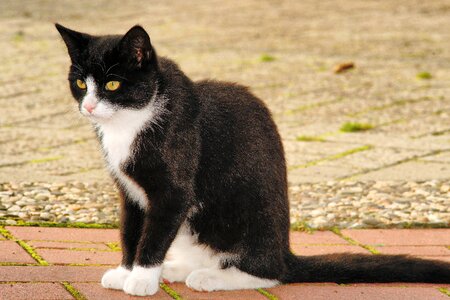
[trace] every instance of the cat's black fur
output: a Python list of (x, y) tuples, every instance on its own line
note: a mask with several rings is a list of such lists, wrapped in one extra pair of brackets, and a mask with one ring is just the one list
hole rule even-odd
[[(186, 220), (191, 230), (198, 235), (198, 242), (218, 251), (235, 254), (236, 259), (225, 261), (223, 268), (232, 266), (258, 277), (278, 280), (283, 283), (324, 281), (331, 282), (450, 282), (450, 264), (404, 256), (341, 254), (306, 257), (292, 254), (289, 247), (289, 209), (287, 193), (286, 165), (280, 136), (268, 110), (263, 103), (245, 88), (236, 84), (213, 81), (192, 82), (171, 60), (157, 56), (144, 29), (135, 26), (126, 36), (106, 36), (96, 37), (72, 31), (60, 25), (56, 25), (68, 47), (72, 62), (69, 79), (73, 96), (79, 101), (83, 95), (75, 86), (75, 80), (84, 74), (92, 74), (101, 83), (116, 77), (123, 81), (123, 87), (116, 93), (103, 92), (108, 100), (120, 106), (139, 109), (151, 101), (154, 92), (167, 98), (164, 112), (156, 126), (149, 125), (134, 142), (134, 158), (124, 166), (125, 173), (143, 188), (151, 202), (147, 211), (142, 210), (136, 203), (130, 200), (120, 183), (118, 187), (123, 197), (122, 208), (122, 227), (123, 264), (129, 268), (135, 263), (146, 267), (161, 264), (181, 224)], [(115, 65), (113, 75), (105, 76), (106, 70)]]

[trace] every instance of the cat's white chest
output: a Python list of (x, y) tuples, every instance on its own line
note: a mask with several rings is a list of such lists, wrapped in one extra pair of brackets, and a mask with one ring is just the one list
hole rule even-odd
[(138, 147), (135, 142), (138, 136), (146, 126), (153, 116), (149, 109), (144, 109), (140, 110), (125, 110), (117, 111), (113, 119), (109, 122), (97, 126), (102, 137), (102, 147), (104, 151), (107, 164), (110, 171), (117, 179), (127, 194), (129, 198), (139, 204), (141, 208), (146, 209), (148, 206), (148, 198), (144, 189), (140, 186), (130, 177), (124, 171), (124, 167), (126, 163), (135, 159), (133, 151)]

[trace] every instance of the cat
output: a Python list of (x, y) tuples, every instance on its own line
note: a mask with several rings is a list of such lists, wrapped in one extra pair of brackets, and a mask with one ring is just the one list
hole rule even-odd
[(171, 282), (185, 282), (188, 287), (200, 291), (266, 288), (285, 283), (304, 282), (429, 282), (450, 283), (450, 263), (402, 256), (347, 254), (337, 254), (305, 257), (292, 254), (289, 247), (289, 210), (286, 166), (283, 147), (275, 124), (266, 106), (245, 87), (237, 84), (208, 80), (193, 82), (171, 60), (157, 55), (147, 32), (137, 24), (124, 35), (92, 36), (55, 24), (67, 47), (72, 64), (68, 76), (71, 93), (78, 103), (79, 111), (91, 121), (100, 142), (109, 171), (121, 195), (121, 238), (123, 257), (121, 265), (106, 272), (101, 279), (102, 287), (121, 290), (132, 295), (154, 295), (162, 278)]

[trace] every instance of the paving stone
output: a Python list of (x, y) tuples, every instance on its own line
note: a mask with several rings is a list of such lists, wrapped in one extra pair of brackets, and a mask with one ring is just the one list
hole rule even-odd
[(0, 294), (2, 299), (9, 300), (37, 299), (42, 300), (50, 300), (59, 299), (57, 300), (74, 299), (65, 289), (61, 284), (56, 282), (54, 283), (16, 283), (12, 284), (8, 283), (0, 283)]
[(448, 299), (448, 297), (441, 293), (436, 288), (426, 287), (394, 287), (386, 286), (382, 287), (366, 286), (332, 286), (326, 285), (318, 287), (313, 285), (292, 284), (294, 285), (290, 285), (268, 289), (271, 293), (283, 300), (295, 300), (300, 298), (306, 300), (312, 299), (317, 300), (341, 299), (344, 300), (358, 300), (363, 299), (372, 300), (384, 299), (401, 300), (405, 299), (414, 300), (429, 300)]
[(312, 233), (309, 233), (292, 231), (290, 233), (290, 243), (293, 244), (302, 244), (300, 245), (309, 244), (347, 244), (348, 246), (348, 242), (337, 235), (329, 231), (316, 231)]
[(79, 264), (95, 264), (116, 265), (120, 264), (122, 256), (121, 252), (92, 251), (77, 251), (57, 249), (38, 249), (37, 251), (44, 259), (50, 263), (59, 264), (70, 264), (74, 263)]
[(395, 245), (399, 246), (404, 245), (418, 245), (422, 246), (431, 245), (450, 245), (450, 229), (392, 229), (386, 230), (380, 229), (368, 230), (360, 229), (362, 230), (355, 229), (353, 230), (343, 230), (342, 233), (347, 236), (363, 244), (378, 245)]
[(122, 291), (118, 290), (106, 289), (101, 286), (100, 283), (84, 283), (74, 282), (76, 283), (71, 283), (80, 293), (88, 299), (107, 299), (111, 300), (128, 299), (162, 299), (160, 300), (169, 299), (173, 299), (161, 289), (154, 295), (148, 297), (144, 297), (134, 296), (128, 295)]
[(373, 247), (384, 254), (408, 254), (418, 256), (446, 256), (446, 255), (450, 257), (450, 249), (443, 246), (387, 246), (383, 247)]
[(254, 290), (247, 290), (227, 291), (201, 292), (195, 291), (189, 288), (184, 284), (178, 283), (174, 283), (169, 285), (173, 289), (184, 299), (189, 300), (204, 300), (223, 299), (228, 300), (226, 299), (232, 300), (236, 299), (237, 300), (252, 299), (259, 300), (268, 299), (258, 292)]
[(335, 245), (331, 246), (325, 245), (319, 246), (303, 245), (299, 245), (295, 244), (290, 246), (294, 253), (298, 255), (304, 255), (308, 256), (313, 255), (320, 255), (336, 253), (354, 253), (371, 254), (368, 250), (358, 246), (344, 245)]
[(0, 261), (3, 262), (28, 263), (36, 263), (36, 261), (20, 246), (17, 243), (13, 241), (2, 240), (1, 242), (0, 240)]
[(55, 228), (33, 227), (9, 227), (8, 225), (7, 229), (17, 238), (25, 240), (35, 240), (58, 241), (103, 242), (119, 242), (119, 232), (115, 229), (97, 229), (85, 228), (81, 229), (77, 228)]
[(72, 248), (81, 249), (88, 249), (107, 250), (111, 250), (111, 248), (104, 244), (98, 243), (81, 243), (65, 242), (43, 241), (28, 241), (28, 244), (32, 245), (35, 249), (44, 248), (66, 249), (74, 249)]
[(410, 161), (394, 166), (385, 168), (362, 175), (358, 176), (358, 180), (366, 181), (369, 180), (385, 180), (389, 177), (389, 180), (396, 180), (417, 181), (437, 179), (446, 179), (450, 177), (450, 165), (446, 164), (431, 162), (426, 162)]
[(107, 267), (79, 266), (38, 266), (34, 267), (30, 266), (2, 266), (0, 274), (0, 282), (34, 281), (45, 282), (67, 281), (74, 282), (100, 282), (102, 276), (107, 269)]

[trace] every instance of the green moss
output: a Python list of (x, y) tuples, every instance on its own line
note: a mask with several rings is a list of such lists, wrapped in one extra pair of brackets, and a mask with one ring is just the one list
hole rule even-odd
[(438, 288), (439, 291), (444, 294), (450, 297), (450, 291), (446, 288)]
[(5, 238), (9, 240), (13, 240), (15, 239), (13, 235), (5, 228), (3, 227), (5, 226), (0, 226), (0, 234), (4, 236)]
[(17, 224), (11, 226), (20, 226), (41, 227), (49, 227), (70, 228), (87, 228), (108, 229), (115, 229), (119, 227), (118, 224), (108, 224), (86, 223), (76, 222), (72, 223), (68, 223), (46, 222), (28, 222), (21, 220), (17, 220)]
[(59, 160), (63, 158), (63, 156), (58, 156), (54, 157), (49, 157), (40, 159), (36, 159), (30, 160), (27, 162), (33, 164), (45, 163), (47, 162)]
[(29, 245), (25, 242), (21, 240), (17, 240), (16, 242), (34, 259), (42, 266), (47, 266), (49, 265), (47, 261), (46, 261), (37, 253), (33, 247)]
[(310, 142), (325, 142), (325, 139), (322, 138), (318, 136), (314, 136), (302, 135), (296, 138), (297, 141)]
[(268, 54), (262, 54), (259, 59), (260, 59), (261, 62), (271, 62), (277, 59), (273, 56)]
[(369, 150), (373, 148), (373, 146), (369, 145), (359, 147), (355, 148), (333, 155), (320, 159), (308, 162), (308, 163), (301, 165), (290, 166), (287, 170), (292, 170), (300, 168), (305, 168), (313, 166), (323, 162), (335, 160), (342, 158), (346, 156), (354, 154), (360, 152)]
[(431, 73), (424, 71), (422, 72), (420, 72), (415, 76), (419, 79), (423, 79), (427, 80), (432, 79), (432, 77)]
[(303, 232), (312, 233), (314, 232), (314, 229), (309, 226), (306, 222), (302, 221), (298, 221), (293, 223), (290, 225), (291, 230), (295, 231), (299, 231)]
[(341, 132), (356, 132), (365, 131), (369, 130), (373, 128), (373, 125), (365, 123), (347, 122), (342, 125), (340, 129)]
[(116, 251), (121, 251), (120, 244), (117, 242), (110, 242), (106, 244), (111, 250)]
[(182, 297), (174, 290), (167, 285), (163, 283), (160, 283), (160, 285), (161, 289), (165, 291), (169, 296), (176, 300), (182, 300)]
[(356, 241), (351, 238), (347, 236), (343, 235), (339, 229), (335, 227), (336, 228), (332, 228), (331, 231), (345, 240), (351, 244), (357, 246), (361, 247), (367, 250), (371, 253), (376, 255), (379, 254), (380, 254), (380, 252), (374, 248), (368, 245), (365, 245)]
[(87, 298), (83, 295), (74, 287), (68, 282), (65, 281), (61, 283), (67, 291), (77, 300), (87, 300)]
[(265, 296), (267, 298), (271, 300), (278, 300), (278, 298), (277, 297), (266, 290), (261, 288), (260, 288), (255, 291), (257, 291), (261, 294)]

